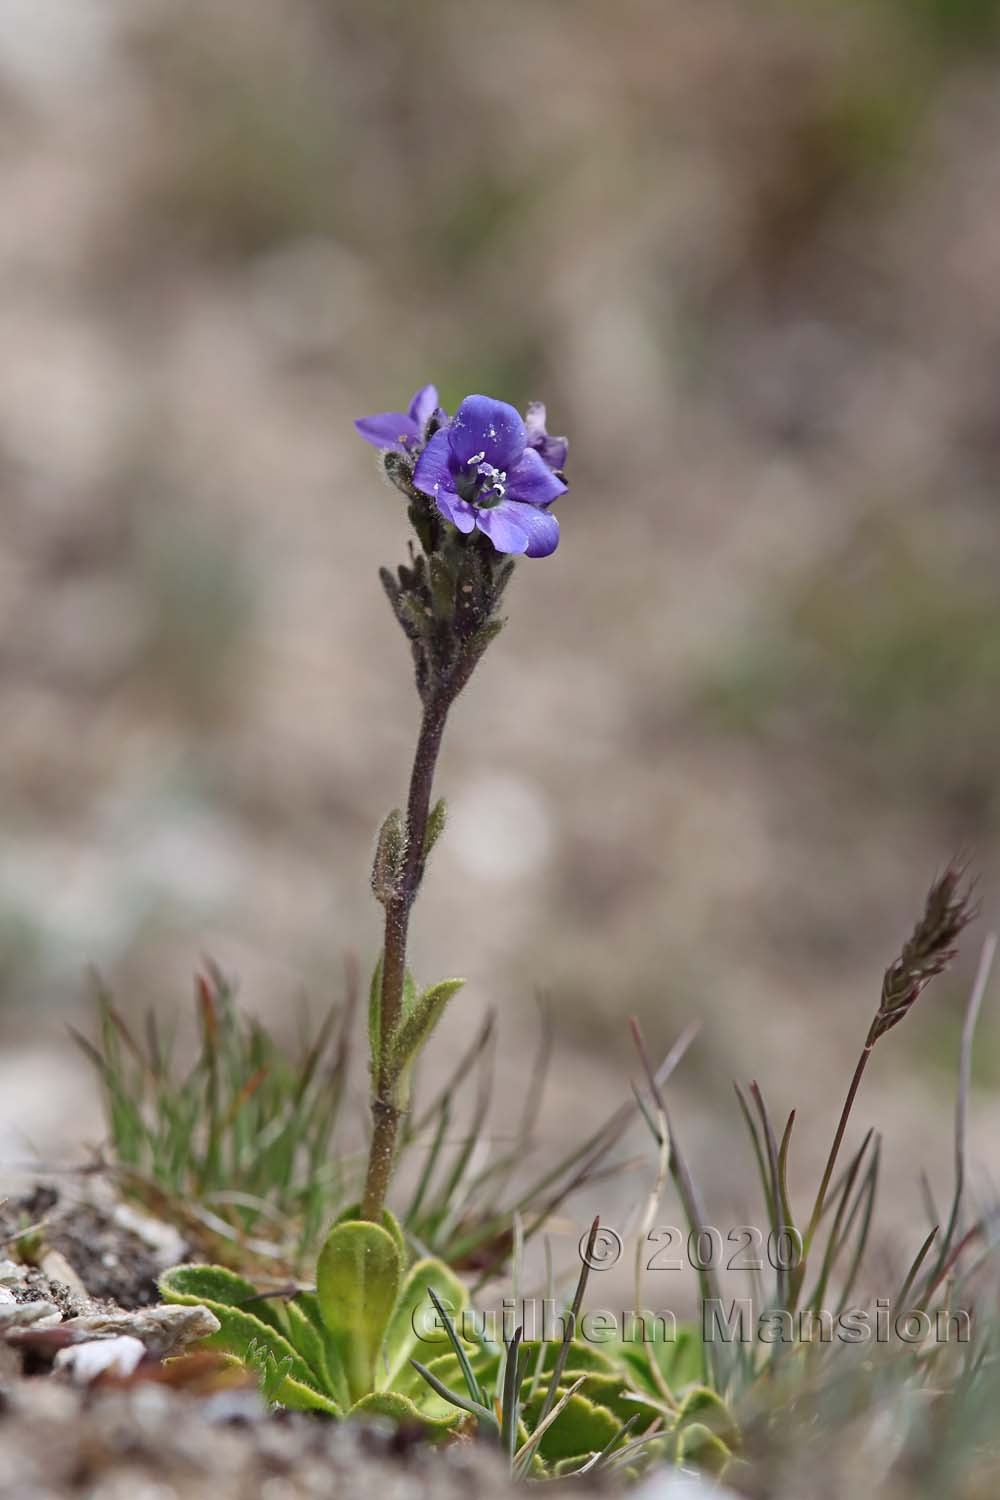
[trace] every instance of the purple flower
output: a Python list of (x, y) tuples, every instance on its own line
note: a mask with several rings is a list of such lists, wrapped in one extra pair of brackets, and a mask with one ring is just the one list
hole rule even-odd
[(561, 471), (565, 468), (568, 451), (568, 438), (550, 436), (546, 430), (546, 408), (542, 402), (530, 402), (526, 410), (525, 425), (528, 436), (528, 446), (537, 451), (549, 467), (556, 471)]
[(427, 422), (438, 406), (438, 393), (435, 385), (427, 385), (415, 393), (407, 413), (387, 412), (356, 420), (354, 425), (361, 436), (368, 442), (380, 449), (412, 450), (422, 442)]
[(559, 543), (559, 523), (546, 507), (568, 488), (530, 442), (528, 427), (512, 406), (479, 394), (464, 399), (450, 424), (435, 433), (417, 461), (413, 476), (414, 487), (433, 499), (441, 515), (465, 535), (477, 528), (485, 534), (498, 552), (539, 557), (551, 554)]

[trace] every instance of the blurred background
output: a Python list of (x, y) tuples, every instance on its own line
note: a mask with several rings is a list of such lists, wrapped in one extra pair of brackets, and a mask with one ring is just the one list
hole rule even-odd
[[(998, 920), (1000, 684), (1000, 7), (995, 0), (872, 0), (835, 4), (732, 0), (423, 0), (0, 0), (0, 1159), (72, 1154), (102, 1134), (95, 1083), (65, 1033), (90, 1022), (86, 967), (100, 968), (126, 1010), (191, 1015), (191, 972), (206, 953), (239, 977), (247, 1007), (280, 1027), (305, 991), (318, 1007), (340, 992), (345, 951), (370, 966), (380, 935), (367, 881), (374, 828), (404, 790), (418, 713), (408, 655), (375, 576), (405, 555), (406, 517), (351, 418), (404, 405), (430, 379), (450, 409), (469, 390), (548, 405), (551, 430), (572, 437), (562, 545), (550, 561), (521, 563), (509, 596), (510, 624), (455, 712), (439, 780), (452, 812), (415, 917), (414, 966), (425, 980), (460, 972), (470, 983), (434, 1046), (447, 1061), (494, 1004), (511, 1088), (528, 1063), (542, 993), (555, 1019), (556, 1067), (541, 1128), (544, 1149), (573, 1141), (627, 1096), (632, 1012), (659, 1053), (693, 1017), (704, 1024), (676, 1083), (676, 1116), (720, 1216), (737, 1209), (748, 1162), (729, 1144), (736, 1115), (729, 1079), (758, 1077), (777, 1114), (799, 1105), (797, 1181), (821, 1158), (881, 984), (937, 870), (963, 850), (979, 870), (984, 916), (957, 966), (878, 1053), (857, 1116), (886, 1130), (889, 1202), (913, 1214), (920, 1164), (947, 1194), (954, 1063), (963, 1006), (983, 933)], [(1000, 995), (983, 1020), (972, 1138), (979, 1185), (1000, 1169)], [(648, 1182), (648, 1168), (597, 1205), (619, 1218)]]

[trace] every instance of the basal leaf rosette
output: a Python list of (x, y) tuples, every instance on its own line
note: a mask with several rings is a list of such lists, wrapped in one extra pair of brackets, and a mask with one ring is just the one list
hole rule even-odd
[(203, 1344), (232, 1354), (259, 1374), (267, 1398), (292, 1409), (320, 1411), (334, 1417), (379, 1414), (419, 1422), (442, 1432), (460, 1420), (463, 1414), (440, 1400), (424, 1383), (412, 1379), (411, 1360), (434, 1362), (447, 1346), (446, 1336), (424, 1331), (423, 1310), (431, 1291), (458, 1316), (468, 1302), (465, 1288), (441, 1260), (420, 1259), (407, 1270), (403, 1235), (395, 1218), (386, 1210), (381, 1225), (357, 1219), (355, 1206), (332, 1227), (318, 1260), (316, 1292), (301, 1292), (288, 1302), (263, 1298), (252, 1283), (223, 1267), (185, 1264), (166, 1271), (158, 1284), (165, 1302), (207, 1305), (220, 1322), (220, 1329)]

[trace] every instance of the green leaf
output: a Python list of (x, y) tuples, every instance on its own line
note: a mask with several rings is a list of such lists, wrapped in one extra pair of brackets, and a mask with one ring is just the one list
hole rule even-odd
[(291, 1374), (291, 1356), (287, 1355), (278, 1360), (272, 1350), (261, 1346), (255, 1342), (248, 1349), (247, 1365), (256, 1371), (260, 1378), (262, 1394), (269, 1403), (280, 1404), (292, 1410), (309, 1411), (320, 1411), (333, 1416), (342, 1416), (342, 1408), (337, 1404), (311, 1386), (297, 1380)]
[[(449, 1348), (447, 1332), (438, 1326), (428, 1290), (431, 1286), (450, 1315), (457, 1316), (467, 1306), (468, 1295), (465, 1287), (443, 1262), (434, 1258), (415, 1262), (404, 1283), (384, 1339), (382, 1364), (376, 1377), (379, 1388), (394, 1388), (402, 1373), (409, 1370), (409, 1359), (416, 1357), (426, 1365)], [(416, 1331), (426, 1321), (429, 1332), (426, 1337)]]
[[(448, 1404), (428, 1381), (433, 1380), (441, 1387), (458, 1394), (454, 1404), (469, 1410), (477, 1410), (477, 1404), (469, 1391), (460, 1361), (454, 1353), (448, 1352), (430, 1360), (426, 1365), (417, 1360), (396, 1377), (395, 1388), (398, 1393), (410, 1396), (421, 1410), (438, 1417)], [(481, 1386), (490, 1386), (495, 1379), (498, 1366), (498, 1356), (481, 1354), (471, 1356), (472, 1366)]]
[(678, 1428), (695, 1422), (707, 1427), (731, 1449), (740, 1445), (741, 1437), (739, 1428), (726, 1402), (714, 1391), (706, 1386), (697, 1386), (686, 1393), (679, 1410), (677, 1420)]
[(379, 1391), (365, 1396), (350, 1409), (349, 1416), (380, 1416), (388, 1418), (397, 1423), (420, 1424), (425, 1428), (425, 1436), (432, 1441), (442, 1438), (452, 1426), (463, 1417), (461, 1412), (453, 1407), (440, 1417), (431, 1417), (405, 1396), (389, 1391)]
[(291, 1360), (290, 1356), (285, 1356), (279, 1361), (270, 1350), (254, 1341), (249, 1347), (247, 1353), (247, 1365), (257, 1373), (260, 1380), (261, 1392), (268, 1403), (275, 1403), (278, 1399), (278, 1393), (290, 1372)]
[(486, 623), (469, 638), (466, 649), (472, 655), (478, 659), (485, 651), (491, 642), (499, 635), (507, 622), (503, 619), (494, 619)]
[[(408, 1256), (405, 1237), (399, 1221), (389, 1209), (383, 1209), (381, 1217), (381, 1225), (392, 1237), (398, 1248), (401, 1266), (405, 1266)], [(354, 1201), (338, 1214), (333, 1227), (342, 1223), (361, 1221), (361, 1201)]]
[(350, 1221), (337, 1224), (330, 1232), (320, 1254), (317, 1269), (317, 1294), (322, 1317), (333, 1339), (353, 1402), (375, 1390), (377, 1361), (382, 1341), (398, 1295), (402, 1267), (398, 1244), (387, 1230), (367, 1221)]
[(450, 1000), (464, 985), (465, 979), (445, 979), (425, 990), (404, 1013), (404, 1018), (393, 1046), (393, 1060), (397, 1071), (407, 1066), (426, 1042)]
[[(377, 1070), (382, 1054), (383, 1044), (391, 1045), (391, 1038), (382, 1036), (381, 1007), (384, 960), (384, 954), (380, 953), (372, 975), (369, 994), (368, 1023), (370, 1056), (373, 1073)], [(399, 1025), (403, 1025), (418, 1001), (418, 990), (412, 972), (407, 969), (404, 976)]]
[[(614, 1360), (601, 1349), (580, 1340), (574, 1340), (570, 1343), (563, 1375), (563, 1382), (570, 1385), (573, 1379), (582, 1374), (611, 1374), (620, 1373)], [(561, 1347), (559, 1339), (545, 1340), (540, 1373), (551, 1374)], [(521, 1346), (532, 1356), (533, 1361), (537, 1359), (541, 1345), (539, 1340), (525, 1340)]]
[(520, 1395), (523, 1370), (520, 1359), (520, 1346), (522, 1338), (522, 1329), (519, 1325), (510, 1342), (506, 1344), (501, 1398), (501, 1423), (500, 1444), (508, 1462), (512, 1463), (519, 1444), (518, 1439), (521, 1428), (521, 1406)]
[(407, 968), (405, 972), (401, 1002), (401, 1021), (405, 1021), (408, 1016), (412, 1014), (418, 1000), (419, 991), (412, 972)]
[(307, 1411), (320, 1411), (330, 1416), (339, 1417), (344, 1415), (343, 1409), (332, 1399), (318, 1392), (309, 1385), (299, 1381), (290, 1375), (286, 1375), (278, 1391), (276, 1399), (280, 1404), (292, 1410)]
[(263, 1361), (273, 1361), (276, 1368), (284, 1364), (286, 1371), (280, 1389), (282, 1393), (273, 1398), (302, 1409), (303, 1396), (291, 1387), (302, 1386), (309, 1392), (309, 1406), (339, 1414), (339, 1408), (321, 1393), (322, 1379), (284, 1336), (259, 1316), (233, 1304), (231, 1296), (243, 1297), (245, 1288), (254, 1296), (252, 1284), (219, 1266), (183, 1265), (168, 1270), (159, 1279), (159, 1289), (166, 1302), (190, 1306), (203, 1305), (216, 1315), (221, 1325), (219, 1331), (202, 1341), (204, 1347), (217, 1348), (236, 1355), (247, 1364), (261, 1370)]
[[(624, 1371), (615, 1374), (605, 1373), (594, 1373), (587, 1375), (583, 1385), (579, 1387), (579, 1394), (612, 1412), (621, 1423), (637, 1416), (637, 1407), (634, 1399), (630, 1399)], [(655, 1418), (656, 1412), (649, 1408), (642, 1408), (640, 1414), (645, 1418), (644, 1425), (649, 1425)], [(564, 1385), (572, 1384), (581, 1372), (572, 1369), (563, 1381)]]
[[(600, 1451), (617, 1435), (622, 1422), (608, 1409), (577, 1392), (571, 1396), (557, 1418), (541, 1439), (538, 1451), (545, 1462), (557, 1462), (564, 1459), (581, 1458)], [(530, 1433), (535, 1423), (529, 1419), (526, 1424)], [(559, 1396), (564, 1393), (560, 1387)]]
[[(439, 1391), (444, 1387), (464, 1389), (476, 1410), (482, 1410), (487, 1399), (485, 1389), (495, 1386), (499, 1363), (499, 1349), (495, 1346), (487, 1346), (475, 1338), (469, 1339), (459, 1335), (449, 1312), (432, 1285), (427, 1284), (427, 1294), (444, 1329), (451, 1352), (438, 1355), (429, 1361), (429, 1368), (419, 1361), (411, 1359), (409, 1368), (400, 1372), (395, 1381), (397, 1390), (415, 1389), (417, 1401), (427, 1400), (426, 1382)], [(487, 1417), (493, 1421), (491, 1413), (487, 1412)]]
[(407, 593), (400, 593), (397, 604), (397, 615), (407, 634), (418, 636), (428, 636), (434, 624), (434, 617), (424, 604), (418, 599)]
[(445, 828), (447, 817), (447, 805), (444, 798), (440, 798), (432, 807), (428, 817), (424, 842), (423, 857), (427, 859), (438, 841)]
[(434, 1396), (423, 1398), (422, 1409), (427, 1410), (431, 1401), (436, 1398), (439, 1403), (439, 1410), (455, 1409), (475, 1416), (479, 1422), (483, 1423), (486, 1429), (499, 1439), (500, 1425), (493, 1412), (456, 1387), (443, 1381), (436, 1372), (414, 1360), (413, 1368), (431, 1390)]
[(190, 1305), (200, 1303), (217, 1302), (241, 1311), (248, 1312), (283, 1336), (285, 1331), (277, 1309), (270, 1299), (261, 1296), (256, 1286), (245, 1278), (222, 1266), (202, 1264), (184, 1264), (165, 1271), (160, 1278), (160, 1290), (165, 1299)]
[(711, 1474), (721, 1477), (731, 1458), (731, 1453), (725, 1443), (708, 1427), (699, 1423), (692, 1423), (680, 1430), (677, 1440), (676, 1459), (678, 1464), (693, 1464)]
[(333, 1391), (334, 1385), (328, 1366), (324, 1341), (304, 1311), (293, 1302), (286, 1306), (289, 1327), (288, 1338), (294, 1349), (307, 1363), (321, 1389)]
[[(345, 1409), (351, 1404), (345, 1376), (337, 1347), (323, 1320), (318, 1298), (314, 1292), (300, 1292), (288, 1306), (289, 1314), (295, 1308), (310, 1324), (322, 1347), (323, 1366), (327, 1373), (328, 1386), (338, 1403)], [(298, 1346), (298, 1339), (293, 1336), (293, 1340), (305, 1357), (305, 1342)], [(303, 1335), (303, 1340), (307, 1339), (309, 1335)]]

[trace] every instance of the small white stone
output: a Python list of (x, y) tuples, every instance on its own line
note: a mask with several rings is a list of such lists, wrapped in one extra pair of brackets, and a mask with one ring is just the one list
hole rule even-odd
[(29, 1328), (38, 1329), (54, 1327), (62, 1323), (62, 1314), (54, 1304), (46, 1301), (37, 1301), (12, 1304), (0, 1303), (0, 1332)]
[(55, 1369), (67, 1372), (76, 1383), (86, 1385), (107, 1372), (125, 1378), (133, 1373), (146, 1353), (144, 1343), (129, 1334), (111, 1338), (99, 1339), (71, 1346), (59, 1351), (54, 1361)]
[(203, 1306), (161, 1305), (150, 1308), (103, 1314), (87, 1314), (67, 1320), (66, 1329), (81, 1335), (107, 1339), (125, 1335), (139, 1339), (152, 1354), (163, 1357), (182, 1347), (218, 1332), (221, 1325), (215, 1315)]

